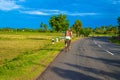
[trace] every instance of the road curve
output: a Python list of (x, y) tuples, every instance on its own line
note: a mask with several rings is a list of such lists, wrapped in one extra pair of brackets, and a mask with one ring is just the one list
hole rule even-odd
[(120, 80), (120, 45), (113, 44), (109, 42), (108, 43), (108, 38), (104, 37), (92, 37), (90, 38), (85, 38), (80, 40), (74, 41), (76, 42), (72, 43), (72, 47), (70, 51), (68, 52), (62, 51), (60, 54), (54, 61), (47, 69), (43, 74), (39, 76), (36, 80)]

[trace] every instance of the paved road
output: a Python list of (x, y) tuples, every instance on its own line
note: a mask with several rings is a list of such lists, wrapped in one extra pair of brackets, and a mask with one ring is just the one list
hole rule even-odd
[(82, 39), (77, 41), (72, 44), (72, 49), (68, 52), (67, 53), (63, 51), (60, 54), (55, 60), (44, 73), (40, 76), (39, 76), (37, 80), (120, 80), (120, 46), (118, 45), (113, 44), (108, 42), (107, 38), (103, 37), (96, 37), (92, 38), (88, 38)]

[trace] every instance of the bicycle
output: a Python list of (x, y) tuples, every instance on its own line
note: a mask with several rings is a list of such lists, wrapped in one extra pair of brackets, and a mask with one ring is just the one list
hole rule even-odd
[(70, 47), (70, 41), (71, 40), (67, 39), (65, 41), (65, 50), (66, 52), (69, 51)]

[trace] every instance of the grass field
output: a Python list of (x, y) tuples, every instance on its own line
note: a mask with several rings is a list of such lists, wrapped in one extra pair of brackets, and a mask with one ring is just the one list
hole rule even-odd
[(118, 44), (120, 45), (120, 38), (114, 37), (112, 37), (108, 40), (113, 43)]
[(40, 74), (45, 68), (55, 57), (64, 46), (64, 42), (63, 41), (56, 43), (53, 46), (51, 43), (51, 38), (60, 37), (64, 34), (60, 33), (42, 33), (34, 32), (36, 33), (26, 32), (10, 32), (12, 33), (5, 32), (7, 33), (0, 32), (0, 66), (0, 80), (34, 80), (37, 76), (41, 75)]

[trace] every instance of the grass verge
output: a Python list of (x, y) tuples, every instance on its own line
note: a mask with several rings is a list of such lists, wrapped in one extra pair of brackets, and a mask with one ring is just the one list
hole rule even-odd
[(34, 80), (40, 73), (41, 72), (45, 69), (46, 65), (47, 67), (48, 65), (54, 58), (63, 47), (64, 43), (57, 43), (53, 45), (49, 44), (47, 45), (39, 51), (35, 52), (36, 53), (30, 52), (26, 52), (22, 53), (15, 58), (13, 58), (13, 59), (9, 61), (10, 60), (5, 60), (3, 65), (0, 66), (0, 79), (3, 80)]
[(116, 37), (112, 37), (108, 40), (111, 40), (109, 41), (116, 44), (120, 44), (120, 39), (114, 38)]

